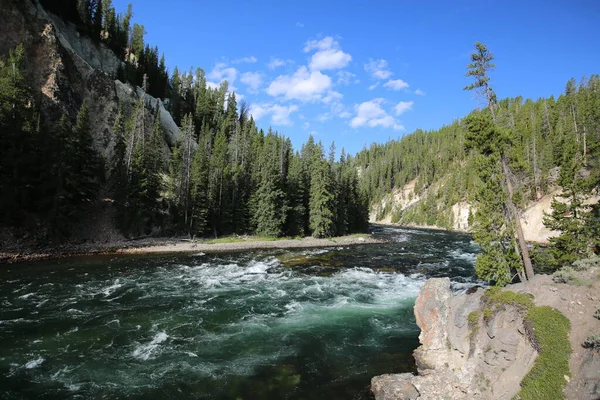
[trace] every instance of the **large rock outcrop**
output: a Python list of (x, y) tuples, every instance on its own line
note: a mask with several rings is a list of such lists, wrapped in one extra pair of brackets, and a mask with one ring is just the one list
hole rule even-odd
[(520, 391), (519, 383), (532, 367), (537, 355), (527, 336), (521, 314), (511, 305), (485, 319), (480, 313), (483, 290), (479, 290), (472, 294), (454, 296), (450, 289), (450, 280), (446, 278), (429, 279), (419, 293), (415, 306), (415, 316), (421, 331), (419, 338), (421, 345), (414, 353), (419, 375), (408, 374), (385, 375), (374, 377), (371, 386), (377, 400), (417, 399), (422, 400), (457, 399), (510, 399)]
[(151, 97), (138, 88), (134, 88), (115, 79), (121, 62), (115, 54), (102, 43), (97, 43), (78, 31), (74, 25), (61, 19), (46, 11), (37, 0), (1, 0), (0, 5), (0, 56), (3, 56), (18, 45), (23, 43), (26, 53), (26, 74), (30, 86), (36, 96), (45, 121), (50, 128), (65, 114), (74, 119), (83, 101), (87, 101), (90, 109), (91, 134), (97, 151), (110, 160), (114, 143), (112, 129), (120, 106), (128, 111), (140, 96), (144, 96), (146, 108), (145, 119), (146, 126), (151, 128), (157, 109), (165, 132), (165, 148), (172, 145), (181, 137), (181, 133), (161, 100)]

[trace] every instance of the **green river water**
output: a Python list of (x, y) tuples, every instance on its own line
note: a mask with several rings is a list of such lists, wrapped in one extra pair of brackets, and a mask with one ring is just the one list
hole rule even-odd
[(201, 254), (83, 257), (0, 267), (0, 399), (368, 399), (370, 377), (380, 374), (416, 371), (411, 353), (418, 345), (418, 331), (412, 310), (419, 288), (427, 277), (450, 276), (454, 291), (462, 291), (477, 283), (473, 277), (473, 265), (477, 249), (469, 236), (455, 233), (390, 227), (373, 227), (373, 235), (387, 239), (390, 243), (326, 249), (259, 251), (215, 255)]

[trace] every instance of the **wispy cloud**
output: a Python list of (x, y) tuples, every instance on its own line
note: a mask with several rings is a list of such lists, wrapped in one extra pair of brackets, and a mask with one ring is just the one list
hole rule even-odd
[(427, 94), (423, 91), (419, 89), (416, 89), (414, 93), (417, 95), (424, 96)]
[(395, 80), (390, 80), (383, 85), (383, 86), (392, 90), (401, 90), (409, 87), (409, 84), (401, 79), (397, 79)]
[(374, 128), (375, 127), (392, 128), (396, 130), (404, 130), (404, 127), (392, 116), (385, 111), (382, 106), (385, 101), (383, 98), (377, 98), (370, 101), (364, 102), (355, 106), (356, 115), (350, 122), (351, 127), (356, 128), (366, 126)]
[(365, 71), (369, 73), (372, 77), (379, 80), (383, 80), (387, 79), (394, 74), (388, 69), (388, 65), (387, 61), (382, 59), (376, 60), (371, 59), (368, 63), (364, 65)]
[(286, 65), (292, 62), (291, 60), (285, 60), (277, 58), (271, 58), (270, 62), (266, 66), (270, 69), (275, 69)]
[(248, 57), (245, 57), (238, 59), (232, 61), (232, 64), (249, 63), (255, 63), (259, 60), (256, 57), (252, 56)]
[(296, 22), (296, 27), (299, 28), (303, 28), (305, 26), (304, 23), (300, 22)]
[(337, 75), (338, 78), (336, 83), (340, 85), (347, 85), (353, 82), (356, 83), (360, 82), (356, 79), (354, 79), (356, 76), (356, 74), (343, 70), (345, 71), (338, 71), (336, 75)]
[(247, 72), (242, 74), (240, 79), (242, 83), (246, 84), (249, 88), (249, 92), (254, 93), (259, 89), (263, 82), (263, 74), (259, 72)]
[(394, 108), (395, 114), (399, 116), (407, 111), (412, 110), (412, 107), (414, 103), (413, 101), (404, 102), (406, 101), (400, 101)]
[(250, 107), (250, 112), (255, 120), (259, 120), (264, 117), (270, 115), (271, 117), (270, 121), (272, 125), (281, 126), (287, 126), (292, 125), (292, 121), (290, 119), (290, 115), (298, 110), (298, 105), (292, 105), (284, 106), (277, 104), (255, 104)]
[(206, 75), (207, 80), (213, 81), (217, 83), (217, 84), (225, 80), (227, 80), (229, 84), (233, 84), (236, 79), (238, 74), (238, 70), (232, 67), (228, 67), (227, 63), (218, 63), (214, 66), (213, 70)]

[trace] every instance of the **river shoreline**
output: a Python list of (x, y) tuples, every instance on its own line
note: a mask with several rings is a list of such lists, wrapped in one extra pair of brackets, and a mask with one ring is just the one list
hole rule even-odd
[(320, 248), (369, 244), (377, 244), (384, 243), (368, 234), (362, 235), (353, 235), (329, 238), (317, 238), (309, 237), (294, 239), (258, 240), (252, 237), (234, 237), (231, 242), (218, 242), (214, 243), (210, 240), (195, 240), (176, 238), (149, 238), (102, 243), (63, 244), (55, 247), (37, 248), (14, 248), (0, 251), (0, 264), (12, 264), (22, 262), (81, 256), (120, 254), (151, 254), (197, 252), (214, 253), (248, 251), (255, 250), (276, 249)]

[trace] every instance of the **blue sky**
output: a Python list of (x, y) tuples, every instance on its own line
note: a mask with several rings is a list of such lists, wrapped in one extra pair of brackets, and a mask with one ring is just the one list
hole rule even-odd
[(164, 52), (170, 71), (176, 66), (183, 70), (200, 67), (206, 71), (208, 80), (215, 84), (226, 78), (238, 96), (249, 103), (258, 125), (266, 130), (269, 126), (290, 137), (296, 149), (312, 134), (327, 146), (334, 140), (337, 147), (355, 153), (371, 143), (398, 138), (417, 129), (435, 129), (465, 115), (478, 105), (472, 94), (461, 89), (471, 82), (464, 76), (475, 41), (483, 41), (495, 55), (497, 67), (492, 74), (492, 84), (499, 98), (519, 96), (534, 98), (560, 95), (571, 76), (577, 80), (600, 71), (600, 0), (535, 1), (387, 1), (345, 0), (261, 1), (131, 0), (112, 0), (118, 11), (124, 11), (129, 3), (133, 3), (134, 21), (145, 25), (147, 42)]

